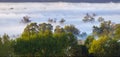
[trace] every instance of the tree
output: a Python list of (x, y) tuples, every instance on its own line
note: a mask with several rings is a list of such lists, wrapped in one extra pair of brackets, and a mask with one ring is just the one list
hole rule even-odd
[(12, 56), (13, 54), (13, 50), (11, 46), (11, 40), (10, 40), (8, 35), (6, 34), (5, 34), (1, 37), (0, 38), (0, 56), (5, 57)]
[(54, 20), (49, 18), (48, 21), (50, 23), (54, 22), (52, 21)]
[(88, 53), (89, 55), (87, 47), (83, 45), (76, 45), (76, 46), (71, 48), (72, 50), (72, 55), (70, 56), (77, 57), (88, 57)]
[(112, 22), (111, 24), (111, 21), (105, 21), (101, 23), (100, 26), (101, 27), (93, 26), (93, 34), (96, 36), (106, 36), (104, 35), (111, 36), (112, 38), (114, 30), (114, 26)]
[(112, 39), (110, 39), (106, 44), (105, 49), (105, 53), (106, 55), (104, 56), (113, 57), (120, 57), (120, 53), (119, 55), (120, 49), (120, 42), (114, 38)]
[(73, 25), (69, 25), (64, 27), (65, 32), (74, 34), (75, 35), (79, 35), (80, 33), (80, 31)]
[(120, 40), (120, 24), (116, 24), (115, 27), (115, 32), (114, 36), (115, 38)]
[(99, 38), (98, 40), (94, 40), (92, 43), (91, 48), (90, 46), (89, 52), (94, 54), (94, 56), (99, 57), (119, 57), (120, 55), (119, 56), (120, 48), (120, 42), (114, 38), (110, 39), (112, 38), (104, 37)]
[(53, 28), (54, 27), (50, 24), (42, 23), (41, 25), (40, 23), (38, 27), (39, 31), (45, 32), (43, 31), (47, 30), (52, 30)]
[(89, 35), (85, 41), (85, 44), (88, 49), (89, 49), (93, 41), (94, 39), (95, 41), (94, 36), (90, 35), (90, 37)]
[(49, 23), (53, 23), (54, 22), (55, 24), (57, 19), (56, 18), (52, 19), (49, 18), (48, 21)]
[(66, 20), (62, 18), (59, 22), (62, 23), (66, 22), (64, 21)]
[(91, 22), (95, 21), (94, 15), (95, 17), (94, 13), (93, 16), (92, 16), (87, 13), (86, 15), (82, 20), (82, 21), (87, 22)]
[(62, 33), (66, 31), (58, 25), (59, 26), (56, 26), (55, 30), (54, 28), (54, 33)]
[[(77, 44), (77, 41), (75, 36), (71, 33), (67, 33), (62, 31), (61, 28), (58, 27), (53, 34), (51, 27), (53, 27), (49, 24), (44, 24), (44, 23), (39, 25), (38, 27), (35, 23), (33, 23), (34, 25), (29, 24), (25, 29), (28, 31), (26, 31), (24, 30), (23, 34), (18, 38), (16, 39), (13, 45), (14, 51), (16, 55), (17, 56), (21, 55), (22, 56), (27, 56), (31, 57), (40, 56), (46, 57), (47, 56), (67, 56), (71, 53), (68, 54), (68, 50), (71, 50), (68, 48), (72, 47)], [(35, 28), (32, 30), (28, 29), (30, 28)], [(33, 35), (32, 33), (33, 31)], [(37, 31), (39, 32), (36, 32)], [(27, 34), (29, 35), (26, 35)]]
[(32, 21), (28, 19), (31, 17), (26, 16), (25, 15), (21, 21), (23, 23), (28, 23)]
[(26, 40), (30, 39), (33, 35), (36, 35), (39, 31), (38, 32), (38, 27), (37, 23), (31, 23), (27, 25), (24, 30), (21, 36), (21, 37), (26, 39)]
[[(17, 38), (13, 44), (13, 45), (15, 56), (30, 56), (30, 50), (32, 50), (30, 47), (30, 42), (29, 44), (28, 40), (24, 40), (20, 38)], [(31, 46), (32, 46), (32, 45), (31, 44)]]
[(53, 34), (51, 34), (51, 32), (46, 30), (44, 33), (42, 32), (37, 35), (39, 36), (33, 36), (35, 37), (28, 39), (30, 40), (25, 40), (21, 38), (18, 38), (16, 41), (15, 45), (14, 46), (14, 50), (17, 55), (30, 56), (28, 57), (39, 56), (65, 56), (66, 54), (66, 48), (67, 50), (69, 46), (73, 44), (69, 41), (73, 41), (67, 37), (69, 36), (65, 33)]
[(104, 20), (104, 18), (103, 17), (99, 17), (98, 20), (99, 22), (103, 22)]
[(104, 37), (101, 37), (97, 40), (93, 40), (93, 41), (90, 47), (89, 52), (89, 53), (93, 53), (94, 55), (95, 56), (100, 57), (104, 57), (106, 55), (105, 52), (105, 46), (109, 38), (105, 37), (107, 36), (102, 36)]

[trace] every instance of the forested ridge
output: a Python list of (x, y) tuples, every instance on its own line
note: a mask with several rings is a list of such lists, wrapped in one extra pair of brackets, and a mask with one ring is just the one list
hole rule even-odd
[(6, 34), (0, 37), (0, 56), (2, 57), (6, 56), (4, 57), (56, 57), (60, 56), (64, 57), (68, 56), (75, 57), (73, 56), (84, 57), (120, 57), (120, 24), (114, 24), (110, 21), (104, 21), (98, 26), (93, 26), (93, 30), (92, 34), (88, 36), (84, 42), (84, 44), (80, 43), (78, 45), (78, 37), (81, 34), (80, 29), (77, 28), (73, 25), (67, 25), (63, 27), (61, 27), (58, 25), (54, 30), (52, 25), (48, 23), (30, 23), (26, 26), (24, 30), (20, 36), (14, 39), (10, 39), (10, 37)]

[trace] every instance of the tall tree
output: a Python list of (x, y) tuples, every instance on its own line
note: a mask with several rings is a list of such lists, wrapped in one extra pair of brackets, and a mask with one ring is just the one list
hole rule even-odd
[(0, 38), (0, 56), (3, 57), (7, 57), (12, 56), (12, 55), (13, 51), (12, 53), (13, 50), (11, 46), (11, 41), (8, 35), (6, 34), (5, 34), (1, 37)]

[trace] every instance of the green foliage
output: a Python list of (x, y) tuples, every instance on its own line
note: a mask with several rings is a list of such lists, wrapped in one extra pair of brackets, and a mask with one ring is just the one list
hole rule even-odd
[(119, 56), (120, 48), (120, 42), (119, 41), (114, 39), (115, 38), (112, 39), (108, 37), (104, 36), (105, 37), (100, 37), (99, 39), (95, 40), (94, 39), (90, 47), (89, 52), (94, 54), (94, 56), (99, 57), (119, 57), (120, 55)]
[(89, 49), (93, 41), (94, 39), (95, 41), (94, 36), (90, 35), (90, 37), (89, 35), (85, 41), (85, 44), (87, 47)]
[(66, 32), (71, 33), (75, 35), (79, 35), (80, 31), (73, 25), (68, 25), (70, 26), (65, 26), (64, 29)]
[(115, 27), (115, 34), (114, 34), (116, 39), (119, 39), (120, 41), (120, 24), (116, 24)]
[(61, 33), (65, 32), (64, 29), (59, 26), (56, 26), (55, 31), (54, 29), (54, 33)]
[(37, 23), (30, 23), (30, 24), (26, 26), (21, 36), (23, 38), (28, 39), (34, 35), (38, 33), (38, 27)]
[[(5, 34), (1, 37), (0, 38), (0, 56), (2, 57), (6, 56), (5, 57), (15, 56), (16, 57), (47, 57), (49, 56), (54, 57), (63, 56), (61, 57), (71, 56), (87, 57), (92, 56), (92, 55), (96, 57), (106, 57), (110, 56), (115, 57), (120, 57), (119, 53), (120, 51), (120, 24), (116, 24), (114, 25), (109, 21), (110, 22), (105, 22), (101, 23), (100, 27), (94, 26), (93, 33), (93, 35), (89, 35), (85, 41), (83, 45), (78, 45), (77, 42), (78, 41), (76, 36), (79, 35), (80, 31), (72, 25), (66, 26), (62, 28), (63, 27), (57, 26), (56, 27), (53, 33), (53, 26), (51, 24), (41, 23), (43, 24), (32, 23), (27, 25), (20, 37), (15, 39), (16, 40), (10, 40), (8, 35), (6, 34)], [(94, 37), (97, 36), (98, 38)]]
[(105, 53), (106, 55), (104, 56), (113, 57), (120, 57), (120, 53), (119, 55), (120, 49), (120, 42), (118, 40), (114, 39), (110, 39), (106, 44), (105, 49)]
[(5, 57), (12, 56), (12, 55), (13, 51), (12, 53), (13, 49), (11, 47), (11, 42), (8, 35), (6, 34), (5, 34), (1, 37), (0, 38), (0, 55), (1, 57)]
[(46, 30), (52, 30), (53, 28), (54, 27), (50, 24), (43, 23), (38, 25), (38, 30), (44, 32)]
[[(68, 52), (70, 51), (67, 51), (69, 47), (72, 47), (77, 44), (77, 41), (75, 36), (71, 33), (67, 33), (61, 30), (65, 30), (59, 27), (56, 28), (55, 33), (52, 32), (51, 29), (52, 31), (52, 26), (49, 24), (44, 24), (46, 23), (41, 24), (40, 23), (38, 27), (36, 23), (32, 23), (26, 27), (21, 37), (16, 39), (16, 40), (13, 45), (14, 51), (16, 54), (16, 56), (27, 56), (31, 57), (38, 56), (68, 56)], [(39, 31), (36, 30), (38, 29)], [(34, 30), (31, 30), (32, 29)]]
[(71, 48), (72, 53), (71, 56), (74, 57), (88, 57), (88, 53), (89, 55), (87, 47), (83, 45), (77, 45)]
[(105, 21), (101, 23), (100, 27), (94, 26), (93, 27), (93, 34), (97, 36), (111, 36), (109, 37), (113, 36), (114, 29), (114, 25), (110, 22), (112, 21)]
[(104, 47), (106, 43), (108, 40), (109, 39), (105, 36), (103, 37), (102, 37), (96, 40), (93, 40), (93, 41), (90, 47), (89, 52), (89, 53), (93, 53), (95, 56), (99, 57), (103, 57), (105, 54), (106, 56), (105, 51), (105, 47)]

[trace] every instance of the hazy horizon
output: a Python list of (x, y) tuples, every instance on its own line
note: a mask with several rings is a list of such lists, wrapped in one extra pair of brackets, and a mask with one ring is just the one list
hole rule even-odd
[[(58, 3), (0, 3), (1, 7), (0, 8), (0, 35), (4, 35), (2, 34), (6, 33), (10, 35), (17, 35), (22, 33), (24, 28), (25, 28), (26, 25), (20, 23), (20, 22), (24, 15), (25, 16), (29, 16), (33, 23), (34, 22), (40, 23), (47, 22), (48, 20), (48, 18), (57, 18), (57, 21), (58, 23), (54, 23), (52, 24), (55, 28), (56, 25), (60, 25), (63, 26), (71, 24), (75, 25), (78, 29), (80, 29), (81, 32), (86, 32), (88, 34), (92, 33), (92, 26), (95, 25), (99, 25), (99, 22), (97, 20), (98, 17), (102, 16), (107, 22), (107, 20), (111, 20), (111, 21), (116, 23), (120, 23), (120, 19), (119, 21), (120, 15), (119, 17), (120, 13), (120, 3), (60, 3), (56, 2)], [(86, 13), (93, 14), (91, 13), (96, 13), (97, 16), (95, 17), (96, 19), (96, 21), (92, 23), (84, 23), (82, 20)], [(63, 18), (67, 21), (63, 24), (59, 24), (59, 21), (62, 17)], [(109, 6), (110, 5), (112, 6)]]
[(111, 2), (118, 3), (120, 2), (120, 0), (0, 0), (0, 2), (66, 2), (79, 3), (107, 3)]

